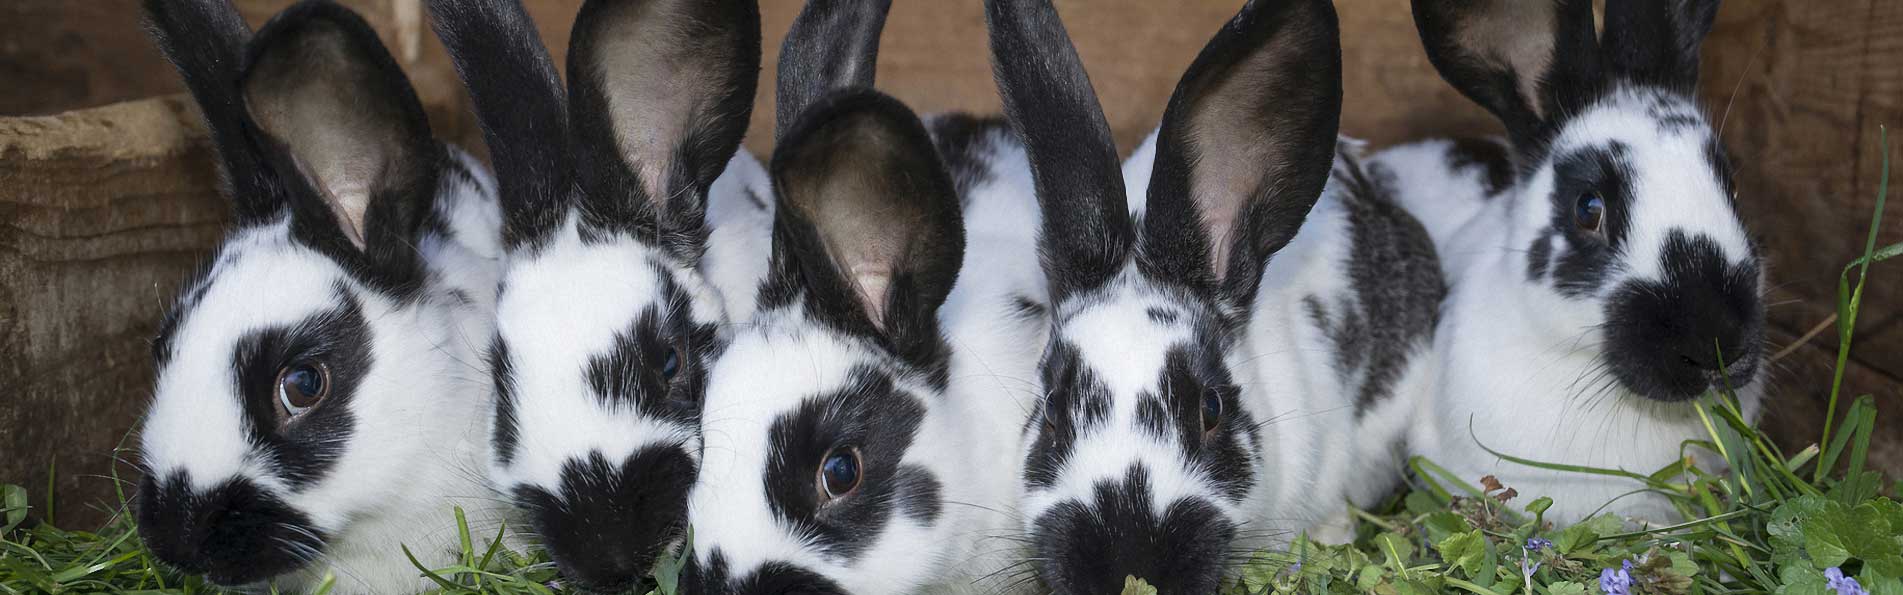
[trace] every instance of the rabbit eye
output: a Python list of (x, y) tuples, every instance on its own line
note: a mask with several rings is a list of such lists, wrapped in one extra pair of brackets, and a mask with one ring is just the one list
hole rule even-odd
[(1576, 203), (1575, 216), (1575, 224), (1580, 230), (1590, 233), (1599, 233), (1603, 222), (1605, 207), (1603, 199), (1596, 192), (1587, 192), (1579, 197)]
[(662, 365), (661, 372), (664, 380), (671, 382), (676, 376), (680, 370), (682, 362), (682, 355), (679, 346), (669, 348)]
[(860, 450), (854, 446), (830, 450), (823, 460), (818, 471), (818, 482), (822, 503), (843, 497), (852, 493), (858, 488), (862, 479)]
[(320, 363), (299, 363), (281, 369), (276, 384), (277, 396), (280, 404), (288, 415), (294, 417), (303, 413), (323, 400), (328, 394), (330, 383), (328, 367)]
[(1220, 425), (1223, 408), (1222, 396), (1218, 390), (1210, 389), (1205, 391), (1203, 398), (1201, 410), (1202, 428), (1205, 433), (1212, 432)]

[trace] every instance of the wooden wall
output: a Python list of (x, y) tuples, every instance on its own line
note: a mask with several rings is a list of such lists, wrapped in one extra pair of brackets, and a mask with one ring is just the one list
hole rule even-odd
[[(0, 5), (0, 117), (0, 134), (0, 339), (0, 482), (44, 485), (49, 463), (58, 463), (62, 521), (75, 526), (101, 517), (75, 504), (110, 494), (104, 475), (112, 447), (132, 429), (148, 397), (151, 372), (145, 344), (176, 285), (217, 242), (225, 218), (208, 152), (187, 100), (151, 97), (180, 92), (176, 77), (138, 30), (137, 0), (16, 0)], [(1836, 273), (1860, 248), (1877, 181), (1877, 124), (1903, 124), (1903, 3), (1892, 0), (1727, 0), (1705, 52), (1704, 97), (1740, 167), (1740, 205), (1771, 259), (1773, 348), (1781, 348), (1830, 315)], [(1236, 0), (1059, 0), (1058, 4), (1101, 96), (1114, 133), (1126, 151), (1153, 126), (1177, 77), (1205, 40), (1241, 4)], [(1422, 54), (1404, 1), (1337, 0), (1345, 36), (1346, 94), (1343, 131), (1381, 145), (1432, 135), (1494, 133), (1494, 123), (1437, 79)], [(879, 85), (919, 111), (996, 111), (978, 1), (896, 0), (881, 53)], [(419, 0), (344, 0), (368, 16), (412, 76), (440, 134), (479, 149), (480, 137), (446, 57), (424, 22)], [(1877, 268), (1845, 392), (1880, 394), (1892, 418), (1903, 412), (1903, 282), (1903, 265)], [(1826, 332), (1775, 363), (1775, 402), (1765, 422), (1789, 446), (1815, 441), (1835, 343)], [(766, 55), (748, 150), (770, 152), (772, 76), (780, 38), (801, 6), (796, 0), (762, 0)], [(578, 0), (526, 0), (559, 63)], [(1903, 473), (1903, 424), (1891, 419), (1877, 456), (1895, 475)], [(259, 24), (289, 0), (236, 0), (248, 17)], [(1903, 241), (1903, 205), (1882, 232), (1886, 242)]]

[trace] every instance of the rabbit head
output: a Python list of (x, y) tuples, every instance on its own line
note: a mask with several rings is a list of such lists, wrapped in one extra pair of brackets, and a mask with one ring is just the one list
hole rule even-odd
[(1718, 0), (1610, 0), (1605, 7), (1603, 33), (1596, 33), (1591, 1), (1451, 2), (1415, 0), (1413, 11), (1430, 60), (1449, 83), (1500, 119), (1507, 130), (1517, 175), (1504, 200), (1512, 201), (1501, 248), (1524, 252), (1523, 269), (1517, 271), (1542, 313), (1536, 322), (1596, 348), (1600, 369), (1628, 395), (1665, 403), (1689, 400), (1714, 388), (1754, 386), (1763, 357), (1762, 265), (1753, 242), (1738, 217), (1730, 165), (1713, 128), (1697, 104), (1698, 49), (1717, 12)]
[(469, 90), (495, 161), (506, 225), (508, 264), (498, 299), (495, 338), (489, 354), (497, 394), (492, 479), (526, 514), (562, 572), (571, 582), (605, 591), (629, 586), (649, 571), (655, 559), (684, 529), (687, 491), (695, 475), (701, 450), (698, 419), (707, 379), (726, 321), (722, 297), (701, 269), (708, 231), (705, 220), (710, 190), (734, 157), (749, 119), (759, 59), (759, 14), (753, 1), (595, 0), (584, 3), (573, 26), (566, 93), (532, 23), (517, 0), (442, 0), (430, 4), (437, 28)]
[(1266, 262), (1293, 237), (1326, 185), (1341, 105), (1340, 58), (1334, 11), (1327, 1), (1261, 0), (1250, 2), (1206, 46), (1175, 89), (1155, 144), (1155, 162), (1143, 209), (1129, 209), (1109, 133), (1088, 79), (1051, 4), (1045, 0), (990, 0), (986, 4), (996, 76), (1008, 116), (1027, 146), (1044, 219), (1041, 248), (1053, 298), (1054, 331), (1040, 368), (1046, 396), (1027, 428), (1023, 515), (1046, 586), (1060, 593), (1117, 592), (1126, 576), (1142, 577), (1164, 593), (1214, 593), (1239, 537), (1257, 533), (1243, 504), (1262, 483), (1265, 416), (1243, 392), (1278, 389), (1258, 381), (1237, 348)]
[(142, 538), (158, 559), (221, 584), (238, 585), (336, 566), (341, 593), (418, 588), (416, 572), (397, 553), (404, 542), (428, 558), (453, 544), (451, 506), (483, 509), (480, 465), (486, 454), (490, 394), (478, 347), (488, 335), (499, 256), (499, 224), (492, 183), (473, 160), (436, 140), (410, 84), (366, 22), (330, 1), (301, 2), (273, 18), (254, 38), (235, 9), (223, 0), (153, 1), (146, 2), (149, 29), (186, 81), (207, 122), (235, 213), (234, 227), (201, 277), (188, 283), (153, 343), (158, 378), (141, 436), (144, 477), (135, 505)]

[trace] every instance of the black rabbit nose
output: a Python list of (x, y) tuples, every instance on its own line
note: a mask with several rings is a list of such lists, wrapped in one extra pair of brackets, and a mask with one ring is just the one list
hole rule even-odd
[(187, 473), (181, 470), (158, 478), (149, 476), (143, 480), (136, 510), (140, 536), (156, 558), (186, 572), (204, 575), (214, 583), (226, 585), (247, 584), (293, 571), (305, 564), (310, 554), (323, 548), (324, 533), (312, 525), (306, 516), (246, 478), (234, 477), (202, 492), (195, 491)]
[(696, 473), (696, 464), (682, 447), (675, 445), (643, 447), (616, 465), (599, 452), (568, 460), (562, 471), (559, 492), (552, 493), (536, 485), (516, 488), (516, 503), (527, 511), (559, 570), (568, 581), (594, 591), (620, 591), (639, 585), (663, 549), (684, 532), (687, 491)]
[(1162, 594), (1199, 595), (1217, 592), (1221, 583), (1222, 563), (1236, 528), (1213, 504), (1198, 496), (1171, 501), (1158, 516), (1152, 506), (1153, 497), (1144, 466), (1133, 466), (1122, 481), (1100, 481), (1089, 503), (1073, 501), (1058, 505), (1035, 521), (1033, 538), (1040, 555), (1047, 560), (1039, 572), (1055, 592), (1070, 595), (1091, 595), (1121, 592), (1128, 575), (1143, 579)]

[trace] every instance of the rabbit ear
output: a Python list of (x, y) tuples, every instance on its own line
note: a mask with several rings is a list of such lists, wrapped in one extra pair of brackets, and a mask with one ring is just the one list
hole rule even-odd
[(583, 5), (575, 23), (569, 55), (571, 133), (576, 137), (578, 171), (593, 212), (609, 214), (609, 220), (657, 224), (663, 238), (685, 238), (697, 245), (704, 236), (704, 215), (708, 188), (738, 148), (749, 121), (760, 60), (759, 12), (754, 0), (592, 0)]
[(872, 88), (874, 81), (880, 37), (892, 0), (810, 0), (791, 26), (783, 43), (778, 65), (776, 103), (776, 139), (784, 137), (799, 115), (816, 100), (833, 90), (853, 87)]
[(1608, 68), (1627, 78), (1641, 83), (1658, 85), (1690, 92), (1696, 86), (1699, 66), (1699, 47), (1713, 25), (1718, 8), (1719, 0), (1608, 0), (1605, 10), (1604, 49)]
[(1451, 85), (1502, 120), (1517, 146), (1539, 145), (1564, 114), (1576, 112), (1599, 86), (1601, 68), (1590, 0), (1412, 0), (1416, 23), (1431, 63)]
[(943, 355), (943, 342), (937, 328), (937, 309), (944, 302), (958, 274), (964, 252), (964, 234), (957, 195), (927, 132), (914, 114), (898, 101), (870, 89), (854, 89), (823, 97), (799, 117), (775, 153), (770, 167), (778, 200), (768, 292), (787, 296), (803, 288), (809, 309), (826, 322), (847, 332), (883, 338), (897, 354), (915, 364), (929, 367)]
[(253, 45), (242, 85), (248, 111), (267, 146), (288, 158), (276, 167), (293, 203), (313, 200), (317, 204), (293, 204), (293, 217), (301, 227), (327, 220), (353, 245), (368, 252), (414, 252), (412, 236), (434, 200), (435, 175), (446, 155), (432, 136), (426, 116), (405, 75), (366, 22), (343, 6), (327, 2), (303, 2), (280, 14), (263, 27)]
[(279, 194), (257, 149), (248, 136), (243, 100), (238, 85), (244, 53), (251, 31), (239, 13), (227, 0), (147, 0), (144, 4), (147, 31), (181, 75), (202, 112), (214, 144), (223, 162), (227, 194), (234, 204), (235, 215), (241, 223), (258, 223), (275, 215), (280, 209)]
[(553, 227), (559, 211), (551, 206), (565, 199), (572, 185), (572, 163), (568, 155), (567, 119), (561, 84), (536, 27), (517, 0), (429, 0), (434, 30), (443, 42), (461, 79), (468, 89), (496, 174), (499, 201), (506, 219), (505, 240), (512, 247)]
[(1324, 189), (1333, 158), (1342, 100), (1341, 57), (1337, 19), (1329, 0), (1252, 0), (1207, 44), (1181, 80), (1168, 106), (1159, 132), (1154, 173), (1149, 190), (1139, 257), (1149, 274), (1207, 291), (1218, 281), (1227, 295), (1247, 302), (1253, 295), (1267, 259), (1291, 240)]
[(1134, 234), (1127, 212), (1125, 190), (1113, 140), (1090, 81), (1050, 0), (985, 0), (994, 74), (1007, 116), (1026, 148), (1044, 221), (1040, 244), (1054, 299), (1101, 286), (1114, 278), (1128, 257)]

